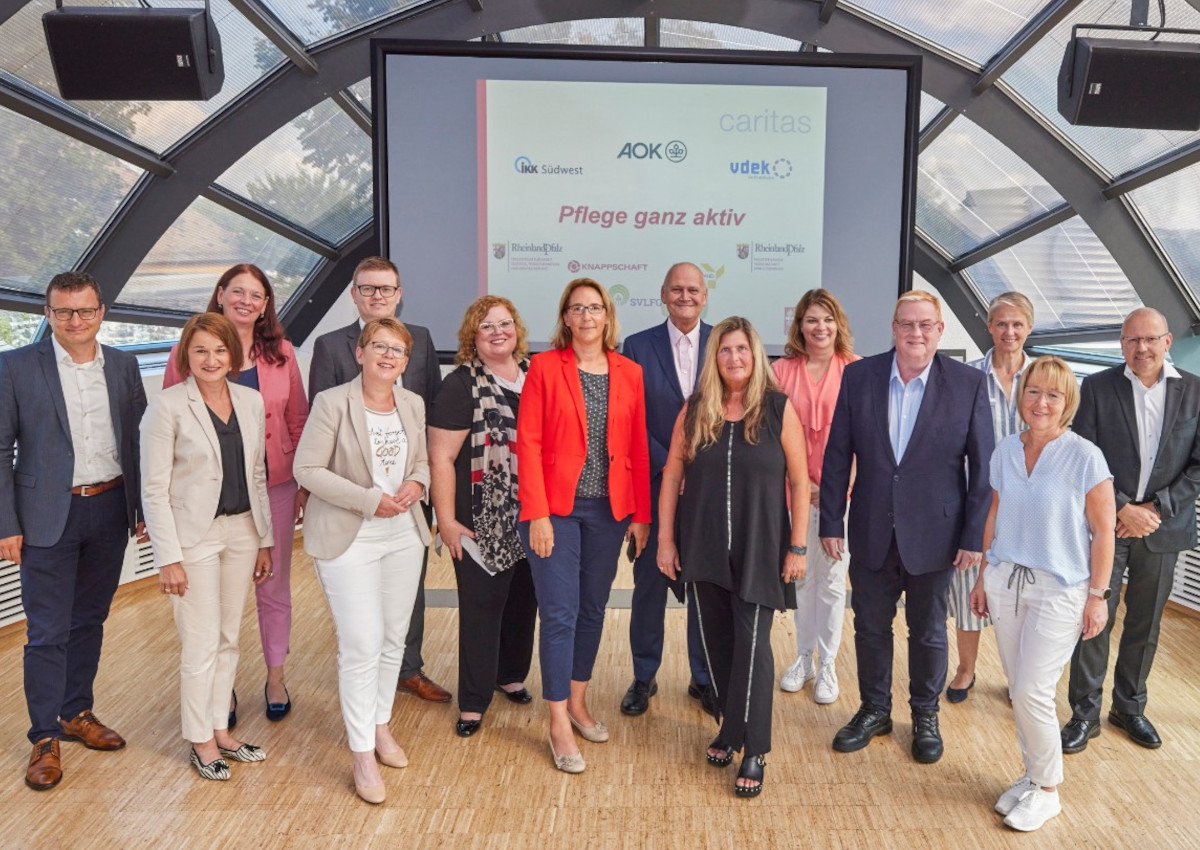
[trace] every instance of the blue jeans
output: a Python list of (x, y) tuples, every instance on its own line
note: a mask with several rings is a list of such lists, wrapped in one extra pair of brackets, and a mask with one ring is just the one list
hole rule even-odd
[(576, 498), (572, 512), (566, 516), (550, 516), (555, 540), (549, 558), (539, 557), (531, 548), (528, 521), (520, 523), (519, 532), (528, 554), (541, 622), (539, 644), (543, 699), (550, 701), (567, 700), (571, 681), (588, 682), (591, 677), (602, 634), (604, 615), (629, 517), (619, 520), (613, 519), (609, 498), (587, 499)]

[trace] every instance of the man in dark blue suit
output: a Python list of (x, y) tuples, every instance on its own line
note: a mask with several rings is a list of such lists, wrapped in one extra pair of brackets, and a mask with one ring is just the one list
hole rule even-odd
[(31, 726), (27, 737), (34, 744), (25, 783), (37, 791), (52, 788), (62, 779), (59, 740), (80, 741), (90, 749), (113, 750), (125, 747), (125, 740), (93, 715), (93, 685), (100, 658), (104, 624), (119, 580), (130, 534), (143, 535), (139, 495), (139, 424), (147, 403), (136, 357), (95, 342), (104, 314), (97, 282), (87, 273), (69, 272), (55, 276), (47, 286), (45, 311), (53, 336), (0, 356), (0, 557), (19, 563), (22, 599), (27, 621), (27, 641), (24, 651), (24, 687)]
[(936, 714), (947, 671), (947, 593), (953, 568), (964, 569), (980, 562), (984, 524), (990, 503), (988, 467), (995, 440), (984, 373), (936, 353), (944, 327), (938, 300), (929, 293), (911, 290), (898, 300), (892, 325), (895, 349), (847, 366), (836, 408), (822, 473), (819, 528), (822, 546), (831, 559), (839, 560), (844, 552), (843, 520), (852, 467), (856, 463), (849, 517), (850, 575), (861, 708), (833, 740), (834, 749), (843, 753), (863, 749), (873, 736), (891, 733), (893, 622), (900, 593), (904, 593), (909, 649), (910, 700), (913, 722), (912, 755), (920, 763), (935, 763), (944, 752)]
[[(652, 476), (652, 526), (648, 544), (634, 564), (634, 588), (630, 621), (630, 639), (635, 677), (621, 704), (622, 713), (638, 716), (647, 710), (650, 697), (657, 692), (656, 675), (662, 660), (664, 637), (664, 618), (669, 580), (657, 567), (657, 510), (662, 471), (666, 463), (673, 426), (686, 398), (694, 391), (711, 327), (699, 319), (707, 301), (707, 284), (700, 269), (692, 263), (677, 263), (668, 270), (660, 294), (669, 316), (664, 323), (628, 337), (621, 352), (643, 368)], [(701, 699), (709, 681), (689, 601), (688, 644), (692, 680), (688, 690), (691, 696)]]

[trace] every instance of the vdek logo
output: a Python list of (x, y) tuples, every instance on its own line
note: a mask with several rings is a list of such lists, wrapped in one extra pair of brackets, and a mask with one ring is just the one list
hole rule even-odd
[(784, 179), (790, 177), (793, 171), (792, 161), (786, 158), (778, 158), (773, 161), (763, 160), (745, 160), (738, 162), (729, 162), (729, 173), (761, 179), (769, 179), (773, 178)]
[(616, 157), (642, 160), (655, 159), (665, 159), (670, 162), (677, 163), (685, 160), (688, 152), (686, 145), (682, 141), (673, 140), (666, 143), (626, 142)]

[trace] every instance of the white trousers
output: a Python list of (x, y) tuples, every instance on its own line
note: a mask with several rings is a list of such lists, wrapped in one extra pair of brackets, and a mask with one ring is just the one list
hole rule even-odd
[(334, 620), (338, 642), (339, 694), (350, 747), (354, 753), (374, 750), (376, 726), (390, 721), (407, 632), (419, 586), (424, 548), (411, 514), (406, 513), (387, 519), (374, 518), (364, 521), (357, 537), (344, 554), (332, 560), (313, 559)]
[(1001, 562), (985, 569), (984, 586), (999, 653), (1008, 676), (1018, 742), (1028, 777), (1042, 787), (1058, 786), (1064, 778), (1060, 728), (1055, 708), (1056, 685), (1081, 635), (1083, 614), (1088, 594), (1088, 581), (1064, 587), (1055, 576), (1040, 570), (1032, 569), (1033, 582), (1023, 582), (1019, 574), (1014, 578), (1014, 564)]
[(185, 739), (194, 743), (206, 742), (214, 738), (214, 731), (226, 729), (239, 656), (239, 634), (245, 602), (251, 585), (260, 540), (251, 512), (216, 518), (206, 538), (195, 546), (182, 548), (182, 565), (187, 575), (188, 587), (183, 597), (172, 595), (174, 616), (181, 643), (180, 666), (180, 688), (182, 732)]
[(809, 517), (807, 567), (805, 579), (796, 586), (797, 605), (794, 615), (798, 653), (811, 655), (815, 649), (820, 662), (834, 662), (839, 649), (845, 613), (846, 581), (850, 553), (844, 553), (840, 562), (831, 561), (825, 554), (818, 536), (819, 508), (811, 508)]

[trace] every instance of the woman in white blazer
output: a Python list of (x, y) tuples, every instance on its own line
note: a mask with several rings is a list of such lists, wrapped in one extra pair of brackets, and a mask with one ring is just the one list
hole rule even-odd
[(390, 767), (406, 767), (408, 759), (388, 728), (411, 615), (420, 580), (423, 553), (430, 541), (429, 528), (417, 502), (426, 497), (429, 483), (424, 404), (421, 397), (395, 384), (407, 365), (413, 338), (401, 322), (391, 317), (368, 321), (360, 335), (356, 355), (362, 369), (360, 378), (318, 393), (296, 452), (294, 469), (297, 482), (311, 493), (305, 515), (305, 549), (313, 558), (337, 629), (340, 700), (353, 760), (353, 777), (357, 794), (368, 803), (381, 803), (385, 798), (385, 787), (375, 759)]
[(180, 690), (183, 737), (192, 743), (190, 760), (204, 779), (230, 779), (229, 761), (256, 762), (266, 758), (263, 749), (236, 739), (228, 732), (228, 709), (239, 658), (238, 638), (246, 595), (251, 585), (269, 578), (273, 535), (266, 482), (264, 406), (260, 394), (228, 381), (242, 366), (241, 346), (232, 323), (217, 313), (194, 315), (184, 327), (176, 353), (176, 365), (187, 380), (162, 392), (149, 406), (141, 425), (142, 505), (163, 593), (171, 595), (181, 646)]

